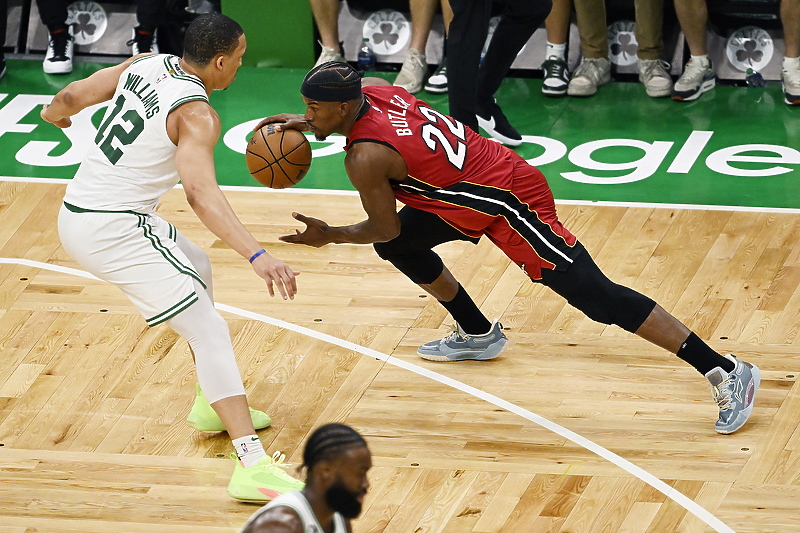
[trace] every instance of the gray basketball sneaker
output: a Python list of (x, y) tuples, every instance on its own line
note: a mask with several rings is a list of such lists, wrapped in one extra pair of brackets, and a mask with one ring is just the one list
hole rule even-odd
[(468, 360), (487, 360), (496, 357), (502, 350), (508, 341), (507, 337), (502, 332), (503, 326), (496, 320), (489, 332), (483, 335), (467, 335), (457, 324), (451, 333), (442, 339), (430, 342), (420, 346), (417, 353), (421, 357), (427, 360), (441, 362)]
[(752, 411), (756, 394), (760, 383), (761, 373), (757, 366), (739, 360), (731, 354), (724, 356), (736, 364), (735, 368), (729, 374), (721, 368), (717, 367), (707, 373), (706, 377), (712, 385), (712, 394), (720, 409), (719, 418), (715, 425), (715, 429), (718, 433), (725, 434), (733, 433), (742, 427), (748, 419)]

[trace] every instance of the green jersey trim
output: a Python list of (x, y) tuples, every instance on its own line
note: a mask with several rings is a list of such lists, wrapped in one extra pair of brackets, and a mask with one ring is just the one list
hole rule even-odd
[(140, 215), (139, 227), (143, 228), (144, 236), (149, 239), (156, 250), (163, 255), (165, 259), (177, 269), (181, 273), (190, 276), (198, 281), (204, 289), (208, 288), (202, 279), (193, 268), (182, 263), (161, 241), (157, 235), (152, 232), (152, 228), (148, 225), (144, 216)]
[(148, 326), (152, 327), (170, 319), (186, 309), (200, 299), (194, 291), (191, 294), (176, 304), (165, 311), (145, 320)]
[(170, 62), (170, 58), (177, 56), (165, 56), (164, 60), (164, 64), (167, 71), (172, 77), (178, 79), (195, 83), (202, 88), (205, 93), (205, 87), (201, 81), (195, 76), (184, 74), (180, 74), (177, 72), (182, 71), (178, 65), (174, 65)]
[(63, 203), (66, 208), (70, 211), (76, 213), (122, 213), (143, 216), (142, 214), (133, 211), (127, 210), (103, 210), (87, 209), (76, 206), (65, 201)]
[(187, 96), (179, 99), (174, 102), (170, 107), (169, 112), (171, 112), (178, 107), (183, 104), (191, 101), (195, 101), (200, 100), (208, 103), (208, 99), (204, 96), (196, 95), (190, 95), (192, 96)]

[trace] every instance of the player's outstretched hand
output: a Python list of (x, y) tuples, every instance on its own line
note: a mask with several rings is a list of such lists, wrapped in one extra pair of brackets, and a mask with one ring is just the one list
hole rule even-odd
[(293, 299), (297, 291), (296, 277), (301, 273), (292, 269), (284, 262), (266, 253), (263, 253), (253, 261), (252, 265), (256, 273), (265, 280), (267, 285), (270, 296), (274, 296), (275, 292), (273, 286), (273, 281), (284, 301), (287, 299)]
[(291, 215), (297, 220), (306, 224), (306, 229), (302, 232), (295, 230), (296, 233), (292, 235), (287, 235), (279, 237), (281, 241), (289, 243), (302, 244), (314, 247), (321, 247), (332, 242), (328, 233), (329, 225), (324, 221), (295, 212)]
[(309, 129), (305, 119), (304, 115), (296, 114), (283, 113), (278, 115), (274, 115), (263, 119), (254, 127), (253, 131), (256, 131), (268, 124), (276, 124), (276, 130), (280, 131), (284, 129), (295, 129), (301, 131), (306, 131)]
[(50, 114), (48, 111), (50, 105), (44, 104), (42, 109), (40, 113), (40, 117), (44, 120), (58, 127), (63, 129), (68, 128), (72, 125), (72, 121), (69, 117), (65, 117), (57, 119), (50, 116)]

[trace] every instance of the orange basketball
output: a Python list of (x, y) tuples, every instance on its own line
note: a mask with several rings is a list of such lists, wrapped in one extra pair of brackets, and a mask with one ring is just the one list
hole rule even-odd
[(246, 164), (252, 176), (260, 183), (271, 188), (280, 189), (292, 186), (299, 182), (306, 174), (311, 164), (312, 152), (310, 144), (303, 133), (294, 129), (288, 129), (277, 131), (274, 124), (268, 124), (255, 132), (248, 143), (246, 153)]

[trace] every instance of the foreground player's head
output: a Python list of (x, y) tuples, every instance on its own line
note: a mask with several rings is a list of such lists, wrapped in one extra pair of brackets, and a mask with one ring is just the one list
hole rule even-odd
[(320, 65), (308, 72), (303, 81), (301, 88), (301, 94), (307, 107), (305, 117), (310, 129), (314, 133), (318, 140), (323, 140), (332, 133), (347, 134), (352, 123), (362, 106), (364, 99), (361, 87), (362, 78), (358, 71), (345, 62), (328, 62)]
[(192, 22), (187, 29), (184, 40), (184, 50), (183, 59), (195, 69), (206, 84), (211, 83), (213, 89), (223, 89), (228, 87), (233, 81), (246, 49), (246, 42), (242, 27), (234, 20), (219, 13), (209, 13), (199, 17)]
[(347, 518), (355, 518), (360, 515), (365, 495), (369, 487), (367, 473), (372, 466), (371, 455), (365, 440), (359, 433), (350, 427), (342, 424), (327, 424), (314, 431), (307, 441), (303, 455), (303, 467), (307, 469), (305, 493), (311, 498), (318, 498), (333, 511), (338, 512)]

